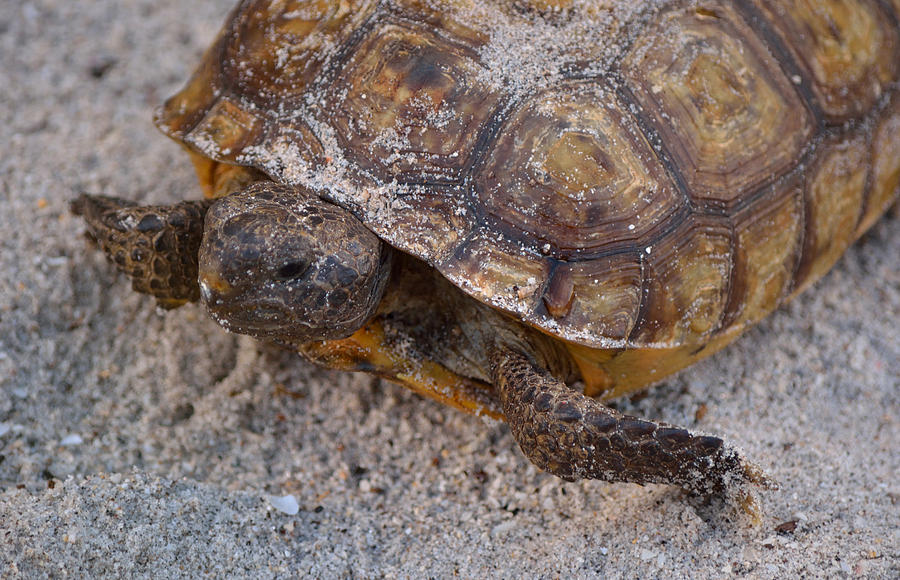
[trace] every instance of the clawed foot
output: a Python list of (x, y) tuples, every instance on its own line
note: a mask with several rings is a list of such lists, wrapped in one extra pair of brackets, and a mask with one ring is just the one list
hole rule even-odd
[(211, 202), (205, 200), (179, 203), (166, 206), (139, 206), (129, 201), (107, 196), (82, 194), (71, 203), (71, 212), (84, 217), (90, 235), (101, 247), (113, 263), (131, 278), (134, 290), (155, 296), (159, 305), (164, 308), (173, 308), (200, 298), (200, 289), (198, 283), (198, 254), (203, 232), (204, 217)]
[(745, 511), (752, 512), (757, 508), (748, 484), (769, 487), (773, 485), (760, 468), (749, 462), (735, 449), (717, 437), (695, 434), (675, 426), (624, 415), (572, 389), (535, 364), (529, 357), (511, 348), (497, 347), (491, 354), (492, 373), (507, 420), (516, 439), (526, 456), (542, 469), (568, 480), (588, 478), (614, 482), (661, 483), (677, 485), (692, 493), (705, 496), (716, 495), (735, 498)]

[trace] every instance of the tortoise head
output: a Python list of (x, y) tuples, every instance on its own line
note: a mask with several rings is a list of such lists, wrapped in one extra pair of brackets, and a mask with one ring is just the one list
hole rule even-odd
[(293, 344), (310, 341), (344, 338), (359, 329), (374, 313), (382, 297), (390, 271), (390, 248), (346, 210), (301, 189), (282, 186), (269, 181), (263, 181), (215, 202), (207, 213), (199, 257), (199, 279), (202, 298), (209, 312), (222, 326), (231, 331)]

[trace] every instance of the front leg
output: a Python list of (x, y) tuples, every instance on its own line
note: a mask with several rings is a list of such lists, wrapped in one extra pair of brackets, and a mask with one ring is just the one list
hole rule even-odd
[(198, 253), (203, 233), (204, 219), (211, 202), (207, 200), (181, 202), (171, 205), (141, 206), (129, 201), (107, 196), (82, 194), (71, 203), (71, 212), (84, 217), (90, 235), (119, 269), (130, 277), (134, 291), (153, 295), (162, 308), (173, 308), (200, 298), (200, 288), (198, 284)]
[(674, 484), (699, 495), (727, 494), (750, 483), (765, 484), (766, 480), (760, 469), (748, 462), (732, 447), (717, 437), (697, 435), (679, 427), (624, 415), (570, 388), (516, 348), (497, 344), (489, 355), (494, 384), (498, 391), (504, 413), (514, 436), (526, 456), (540, 468), (567, 480), (590, 478), (613, 482), (656, 483)]

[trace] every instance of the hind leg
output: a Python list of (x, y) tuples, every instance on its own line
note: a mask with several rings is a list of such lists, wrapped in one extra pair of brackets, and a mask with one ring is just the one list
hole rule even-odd
[(153, 295), (161, 307), (169, 309), (200, 298), (198, 279), (198, 254), (203, 232), (204, 217), (211, 201), (193, 201), (164, 206), (139, 206), (132, 202), (113, 197), (82, 194), (71, 203), (71, 211), (85, 219), (89, 234), (100, 246), (117, 268), (131, 277), (134, 291)]

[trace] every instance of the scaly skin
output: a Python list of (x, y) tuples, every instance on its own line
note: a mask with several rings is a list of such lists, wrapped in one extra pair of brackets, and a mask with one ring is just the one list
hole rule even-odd
[(169, 309), (200, 298), (200, 289), (197, 282), (198, 270), (198, 253), (203, 232), (204, 217), (212, 201), (187, 201), (165, 206), (138, 206), (133, 202), (109, 196), (82, 194), (71, 203), (71, 212), (84, 217), (90, 235), (100, 246), (117, 268), (129, 276), (135, 291), (153, 295), (161, 307)]
[(392, 250), (347, 210), (321, 199), (309, 191), (262, 180), (216, 201), (207, 214), (202, 242), (199, 252), (199, 278), (202, 297), (208, 311), (218, 322), (231, 331), (293, 345), (313, 340), (328, 340), (346, 338), (362, 327), (377, 309), (389, 277)]
[(674, 484), (699, 495), (726, 494), (733, 488), (742, 489), (749, 483), (768, 484), (761, 470), (744, 459), (720, 438), (693, 434), (679, 427), (624, 415), (570, 388), (515, 348), (497, 345), (490, 354), (492, 376), (507, 420), (524, 454), (540, 468), (567, 480), (586, 478), (637, 483), (659, 483)]

